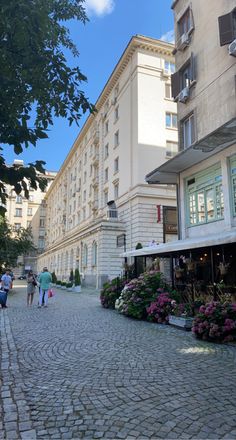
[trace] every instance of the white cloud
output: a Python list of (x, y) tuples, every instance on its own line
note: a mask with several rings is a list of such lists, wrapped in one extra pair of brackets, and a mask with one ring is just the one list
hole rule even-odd
[(90, 14), (94, 14), (98, 16), (101, 16), (106, 14), (110, 14), (114, 9), (115, 5), (114, 0), (86, 0), (85, 3), (85, 7), (89, 15)]
[(171, 43), (174, 43), (175, 41), (174, 30), (171, 30), (161, 36), (160, 39), (161, 40)]

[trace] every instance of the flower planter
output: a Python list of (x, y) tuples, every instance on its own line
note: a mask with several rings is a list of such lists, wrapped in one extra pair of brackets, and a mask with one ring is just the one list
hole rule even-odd
[(67, 291), (72, 291), (72, 287), (68, 287), (70, 288), (66, 288)]
[(81, 285), (77, 285), (79, 286), (74, 286), (73, 288), (73, 292), (78, 293), (82, 292), (81, 291)]
[(175, 269), (175, 275), (176, 279), (181, 279), (182, 278), (184, 274), (184, 270), (182, 269)]
[(169, 324), (179, 328), (182, 328), (186, 330), (191, 330), (193, 323), (193, 318), (189, 317), (185, 317), (172, 315), (169, 315)]

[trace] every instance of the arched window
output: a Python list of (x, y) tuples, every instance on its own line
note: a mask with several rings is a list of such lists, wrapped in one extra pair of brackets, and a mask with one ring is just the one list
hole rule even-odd
[(92, 245), (92, 266), (97, 266), (97, 243), (94, 241)]
[(83, 248), (83, 266), (86, 267), (88, 263), (88, 249), (87, 245), (84, 245)]
[(70, 269), (73, 269), (74, 267), (74, 250), (72, 249), (70, 253)]

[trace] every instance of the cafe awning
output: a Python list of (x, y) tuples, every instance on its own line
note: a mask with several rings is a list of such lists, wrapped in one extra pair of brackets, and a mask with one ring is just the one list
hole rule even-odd
[(209, 235), (201, 237), (197, 237), (189, 239), (173, 241), (172, 242), (164, 243), (154, 246), (143, 247), (143, 248), (122, 253), (120, 256), (123, 257), (141, 256), (158, 255), (168, 256), (170, 254), (181, 252), (181, 253), (186, 250), (191, 250), (227, 244), (236, 243), (236, 229), (235, 231), (227, 232), (220, 234)]

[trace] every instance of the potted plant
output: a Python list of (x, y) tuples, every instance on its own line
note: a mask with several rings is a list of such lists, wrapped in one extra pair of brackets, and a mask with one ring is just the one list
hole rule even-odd
[(57, 278), (54, 270), (52, 273), (52, 283), (54, 286), (57, 282)]
[(172, 308), (171, 313), (169, 316), (169, 324), (179, 328), (182, 328), (186, 330), (191, 330), (193, 323), (193, 312), (194, 308), (192, 303), (187, 303), (177, 304), (174, 300), (171, 302)]
[(61, 281), (59, 280), (57, 280), (56, 284), (57, 288), (61, 288)]
[(181, 279), (183, 277), (184, 273), (184, 269), (182, 267), (181, 269), (179, 265), (178, 265), (176, 266), (175, 266), (174, 270), (176, 279)]
[(221, 276), (222, 275), (226, 275), (228, 273), (228, 269), (230, 265), (229, 263), (221, 262), (220, 262), (218, 267), (220, 271)]
[(191, 258), (187, 258), (189, 259), (185, 259), (187, 260), (185, 261), (187, 266), (187, 270), (190, 272), (193, 272), (195, 269), (196, 265), (195, 260), (194, 262)]
[(68, 291), (72, 291), (72, 286), (73, 286), (72, 282), (68, 282), (67, 284), (66, 282), (66, 287)]
[(77, 267), (75, 270), (74, 283), (74, 285), (73, 290), (78, 293), (79, 292), (81, 292), (81, 280), (79, 270)]
[(192, 330), (195, 335), (198, 339), (207, 340), (207, 341), (220, 343), (223, 342), (236, 342), (236, 303), (223, 302), (223, 303), (213, 301), (207, 304), (200, 307), (199, 312), (195, 317)]
[(73, 284), (74, 280), (74, 273), (72, 268), (70, 271), (69, 281)]

